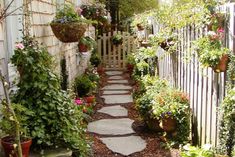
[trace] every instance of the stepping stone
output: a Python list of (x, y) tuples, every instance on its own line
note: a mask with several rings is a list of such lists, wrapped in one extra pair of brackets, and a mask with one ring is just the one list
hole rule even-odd
[(92, 122), (88, 124), (88, 131), (91, 132), (96, 133), (102, 135), (124, 135), (128, 134), (135, 133), (133, 129), (132, 128), (132, 123), (135, 121), (128, 118), (123, 118), (119, 119), (104, 119)]
[(117, 75), (122, 75), (124, 73), (121, 71), (107, 71), (105, 72), (108, 76)]
[(101, 138), (101, 140), (111, 151), (122, 154), (122, 155), (127, 156), (134, 153), (139, 152), (145, 149), (146, 147), (146, 142), (141, 137), (137, 136), (129, 136), (125, 137), (115, 137), (105, 138)]
[(108, 94), (126, 94), (130, 92), (126, 91), (106, 91), (106, 89), (103, 93), (103, 95)]
[(114, 104), (131, 103), (133, 102), (133, 98), (132, 95), (104, 95), (100, 97), (104, 98), (104, 103), (107, 104)]
[(127, 90), (132, 89), (132, 87), (128, 85), (116, 84), (111, 84), (113, 85), (108, 85), (102, 88), (104, 91), (104, 89), (113, 90)]
[(113, 116), (117, 117), (118, 116), (128, 116), (128, 112), (126, 108), (122, 107), (119, 105), (117, 106), (104, 107), (99, 110), (98, 111), (98, 112), (107, 114)]
[(113, 80), (119, 79), (117, 80), (122, 79), (124, 78), (121, 76), (110, 76), (112, 77), (108, 77), (108, 79), (115, 79)]
[(128, 83), (128, 80), (111, 80), (109, 81), (107, 82), (109, 83)]

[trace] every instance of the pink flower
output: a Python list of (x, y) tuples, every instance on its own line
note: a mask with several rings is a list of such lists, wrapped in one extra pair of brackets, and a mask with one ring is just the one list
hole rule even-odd
[(75, 102), (78, 106), (79, 105), (83, 104), (83, 101), (82, 100), (78, 98), (78, 99), (75, 100)]
[(79, 7), (78, 8), (77, 6), (76, 11), (78, 14), (79, 15), (81, 15), (83, 10)]
[(217, 31), (219, 33), (224, 33), (224, 29), (222, 28), (218, 28)]
[(15, 47), (17, 48), (15, 49), (19, 49), (23, 50), (24, 49), (24, 45), (21, 43), (17, 43)]

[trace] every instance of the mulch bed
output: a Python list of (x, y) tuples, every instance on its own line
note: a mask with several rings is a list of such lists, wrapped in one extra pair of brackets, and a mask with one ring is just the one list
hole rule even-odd
[[(149, 130), (143, 121), (140, 117), (138, 112), (135, 108), (134, 104), (122, 105), (124, 104), (120, 105), (124, 107), (128, 110), (128, 118), (135, 120), (135, 121), (132, 126), (136, 133), (132, 134), (134, 135), (138, 135), (139, 136), (146, 141), (147, 145), (147, 146), (143, 151), (132, 154), (127, 157), (180, 157), (179, 152), (177, 149), (173, 149), (169, 150), (162, 147), (161, 142), (161, 141), (157, 132), (153, 132)], [(93, 152), (92, 153), (94, 157), (124, 157), (124, 156), (117, 153), (115, 153), (108, 149), (105, 144), (104, 144), (98, 139), (101, 137), (106, 137), (104, 136), (103, 136), (91, 133), (87, 133), (93, 140), (92, 148)], [(104, 106), (106, 106), (100, 96), (102, 94), (101, 90), (97, 95), (97, 103), (95, 107), (95, 113), (92, 116), (92, 121), (98, 120), (101, 119), (110, 119), (119, 118), (117, 117), (113, 117), (106, 114), (104, 114), (96, 112), (98, 110)], [(101, 87), (108, 84), (107, 83), (107, 78), (103, 77), (101, 83)], [(124, 74), (124, 78), (129, 78), (128, 74)]]

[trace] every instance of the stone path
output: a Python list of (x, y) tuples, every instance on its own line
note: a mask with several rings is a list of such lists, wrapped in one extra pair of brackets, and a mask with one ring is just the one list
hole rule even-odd
[(100, 113), (103, 113), (115, 117), (112, 119), (103, 119), (91, 122), (88, 125), (88, 132), (95, 133), (101, 136), (100, 140), (106, 145), (108, 149), (109, 149), (115, 153), (118, 153), (125, 156), (144, 150), (146, 147), (146, 141), (140, 137), (136, 135), (135, 131), (131, 128), (134, 121), (128, 118), (128, 110), (120, 105), (129, 105), (134, 102), (132, 96), (129, 91), (133, 88), (128, 84), (128, 80), (123, 77), (123, 71), (105, 71), (108, 78), (107, 81), (108, 84), (100, 90), (103, 90), (103, 95), (100, 97), (104, 99), (104, 107), (97, 111)]

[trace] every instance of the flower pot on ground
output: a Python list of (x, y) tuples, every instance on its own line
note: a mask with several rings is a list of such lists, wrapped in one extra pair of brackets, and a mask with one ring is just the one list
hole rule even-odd
[(86, 52), (90, 50), (95, 46), (95, 42), (94, 39), (90, 38), (92, 37), (87, 36), (86, 37), (82, 37), (79, 42), (78, 44), (79, 50), (79, 52)]
[[(96, 51), (94, 52), (92, 52), (90, 59), (91, 66), (92, 64), (94, 67), (98, 67), (100, 65), (101, 61), (101, 60)], [(95, 50), (95, 49), (94, 48), (94, 50)]]
[(132, 74), (134, 69), (134, 64), (128, 63), (126, 64), (128, 65), (126, 65), (128, 73)]
[(71, 42), (78, 42), (79, 40), (84, 34), (86, 30), (86, 25), (87, 21), (81, 17), (81, 15), (75, 11), (74, 7), (70, 5), (64, 5), (63, 8), (58, 10), (54, 19), (50, 24), (51, 27), (54, 34), (61, 42), (66, 42), (64, 43)]
[(160, 121), (159, 120), (154, 118), (149, 117), (145, 119), (145, 121), (149, 129), (153, 131), (158, 131), (156, 132), (162, 131), (162, 128), (160, 126)]
[[(13, 144), (15, 144), (14, 139), (15, 141), (14, 137), (7, 136), (2, 138), (1, 139), (1, 143), (4, 150), (5, 156), (7, 157), (11, 156), (14, 157), (18, 157), (17, 153), (15, 152), (15, 148)], [(22, 153), (23, 157), (29, 157), (29, 155), (30, 147), (32, 143), (32, 139), (28, 139), (26, 138), (22, 140), (21, 139), (21, 143)]]
[(100, 75), (104, 74), (105, 70), (103, 66), (101, 65), (100, 64), (97, 68), (97, 71), (99, 75)]
[(160, 125), (163, 130), (169, 133), (175, 131), (176, 129), (176, 124), (177, 122), (175, 121), (177, 120), (171, 117), (165, 117), (167, 118), (163, 118), (161, 121), (161, 125)]
[(93, 95), (89, 96), (86, 96), (84, 97), (84, 101), (87, 103), (94, 103), (95, 101), (95, 96)]

